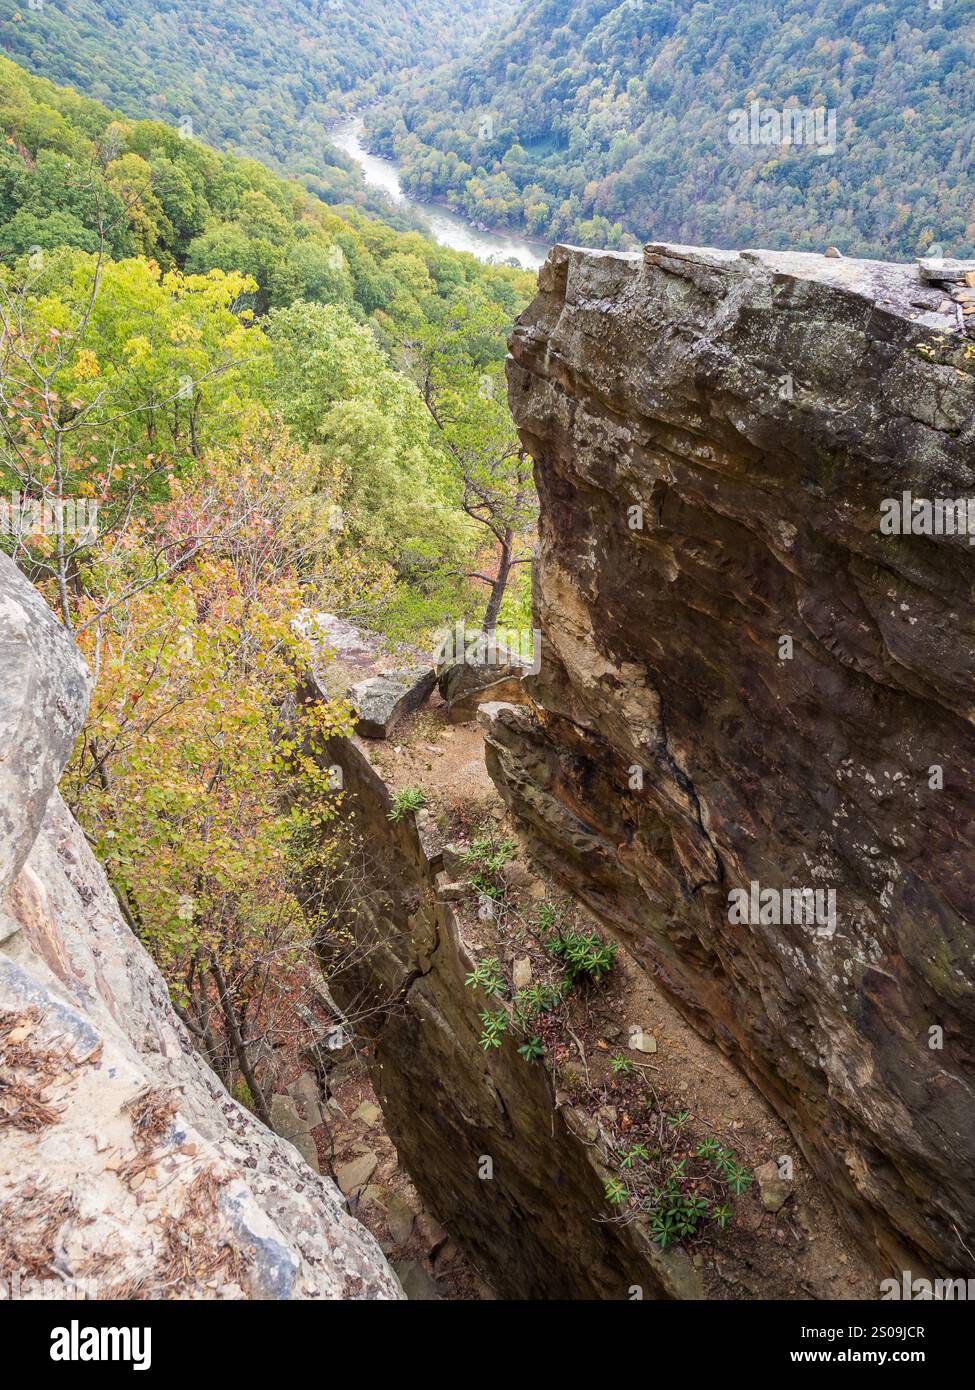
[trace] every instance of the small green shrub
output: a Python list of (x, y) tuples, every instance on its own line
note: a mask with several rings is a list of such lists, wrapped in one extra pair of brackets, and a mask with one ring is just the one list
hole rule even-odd
[(739, 1196), (743, 1194), (752, 1183), (752, 1176), (738, 1165), (733, 1165), (725, 1174), (726, 1180), (734, 1193)]
[(391, 809), (388, 814), (388, 820), (398, 822), (409, 812), (415, 812), (423, 807), (427, 802), (428, 798), (426, 792), (421, 788), (408, 788), (399, 789), (393, 796)]
[[(739, 1163), (733, 1150), (724, 1149), (713, 1137), (701, 1141), (693, 1152), (677, 1158), (679, 1139), (691, 1118), (689, 1110), (665, 1117), (673, 1138), (669, 1141), (670, 1153), (638, 1141), (629, 1148), (617, 1151), (620, 1177), (606, 1184), (606, 1199), (619, 1208), (628, 1203), (648, 1216), (653, 1241), (664, 1249), (691, 1238), (699, 1233), (702, 1224), (712, 1222), (723, 1232), (733, 1220), (733, 1212), (726, 1199), (728, 1192), (740, 1196), (754, 1179)], [(626, 1063), (627, 1059), (619, 1055), (612, 1063)]]
[(752, 1183), (752, 1176), (742, 1167), (737, 1162), (735, 1152), (717, 1147), (712, 1159), (714, 1165), (723, 1179), (736, 1195), (742, 1195)]
[(544, 1046), (540, 1038), (532, 1037), (518, 1048), (519, 1053), (527, 1062), (532, 1062), (540, 1060), (544, 1055)]
[(523, 1027), (540, 1014), (552, 1012), (563, 1001), (564, 991), (563, 986), (542, 983), (530, 986), (517, 992), (514, 999), (515, 1016), (519, 1026)]
[(505, 1009), (499, 1009), (495, 1011), (483, 1011), (480, 1015), (483, 1031), (478, 1043), (486, 1052), (493, 1048), (500, 1048), (510, 1020)]
[(614, 1074), (619, 1075), (627, 1075), (631, 1073), (633, 1069), (633, 1062), (622, 1054), (616, 1054), (611, 1059), (611, 1067)]
[(650, 1222), (654, 1241), (662, 1247), (666, 1248), (695, 1234), (699, 1224), (708, 1214), (710, 1204), (705, 1197), (680, 1192), (676, 1179), (672, 1178), (668, 1182), (663, 1192), (654, 1195), (659, 1199), (653, 1205)]
[(517, 844), (511, 840), (497, 841), (490, 837), (481, 837), (474, 840), (468, 849), (460, 856), (463, 862), (474, 870), (470, 880), (473, 886), (479, 893), (496, 901), (504, 897), (505, 885), (499, 879), (500, 871), (512, 856)]
[(474, 840), (466, 851), (460, 856), (463, 862), (477, 869), (490, 874), (498, 873), (510, 859), (517, 848), (516, 842), (511, 840), (497, 841), (490, 837), (481, 837)]
[(504, 990), (504, 980), (500, 973), (499, 960), (494, 957), (488, 957), (480, 961), (472, 972), (468, 973), (465, 979), (465, 986), (470, 989), (480, 988), (485, 994), (492, 997), (502, 994)]
[(634, 1164), (637, 1160), (645, 1161), (649, 1161), (650, 1157), (650, 1153), (643, 1144), (637, 1144), (626, 1153), (621, 1162), (621, 1167), (626, 1168), (633, 1168)]
[(567, 977), (572, 984), (582, 977), (598, 982), (611, 970), (615, 962), (618, 948), (614, 943), (604, 943), (596, 931), (591, 931), (584, 934), (570, 933), (562, 935), (547, 944), (547, 949), (562, 961)]
[(555, 928), (558, 918), (556, 908), (551, 904), (546, 902), (539, 905), (536, 917), (537, 930), (541, 933), (547, 933)]

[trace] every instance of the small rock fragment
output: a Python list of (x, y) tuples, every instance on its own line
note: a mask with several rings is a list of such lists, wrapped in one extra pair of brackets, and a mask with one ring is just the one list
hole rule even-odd
[(336, 1169), (335, 1177), (339, 1187), (344, 1195), (348, 1195), (366, 1184), (378, 1165), (378, 1156), (373, 1152), (369, 1152), (349, 1163), (341, 1165)]
[(754, 1175), (758, 1184), (760, 1199), (765, 1210), (772, 1213), (778, 1212), (793, 1192), (793, 1181), (781, 1178), (778, 1165), (773, 1159), (769, 1161), (755, 1169)]
[(532, 967), (530, 958), (526, 956), (515, 960), (513, 967), (513, 982), (515, 990), (526, 989), (532, 984)]
[(398, 1194), (394, 1193), (390, 1198), (386, 1209), (387, 1225), (392, 1239), (396, 1245), (405, 1245), (410, 1239), (413, 1229), (416, 1214), (406, 1201)]
[(655, 1036), (645, 1032), (641, 1026), (635, 1026), (630, 1029), (629, 1042), (630, 1049), (646, 1054), (655, 1054), (657, 1050), (657, 1042)]
[(374, 1126), (381, 1117), (381, 1109), (371, 1101), (363, 1101), (353, 1113), (351, 1118), (362, 1122), (370, 1127)]

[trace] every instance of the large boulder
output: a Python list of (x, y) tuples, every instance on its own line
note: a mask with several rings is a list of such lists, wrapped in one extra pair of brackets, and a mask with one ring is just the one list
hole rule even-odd
[(474, 640), (461, 645), (462, 649), (439, 664), (437, 670), (437, 687), (446, 704), (448, 720), (453, 723), (468, 722), (476, 718), (480, 705), (491, 702), (524, 703), (527, 699), (523, 684), (524, 677), (532, 670), (530, 664), (500, 645), (488, 640), (484, 634), (476, 634)]
[(400, 1298), (400, 1287), (372, 1237), (350, 1217), (334, 1184), (312, 1172), (291, 1143), (271, 1132), (233, 1099), (193, 1049), (157, 969), (123, 921), (103, 872), (54, 786), (86, 712), (90, 680), (82, 658), (49, 609), (6, 557), (0, 555), (0, 919), (7, 922), (0, 949), (0, 1266), (22, 1296), (45, 1291), (45, 1279), (95, 1297)]
[(434, 689), (436, 672), (414, 647), (391, 652), (380, 635), (356, 627), (333, 614), (305, 612), (296, 621), (296, 629), (311, 642), (313, 656), (308, 674), (309, 688), (316, 695), (329, 700), (347, 699), (355, 709), (355, 732), (363, 737), (381, 740), (390, 737), (400, 723), (424, 704)]
[(374, 739), (388, 739), (402, 720), (422, 706), (432, 693), (436, 678), (434, 667), (414, 666), (404, 669), (388, 671), (368, 678), (351, 687), (348, 694), (357, 711), (356, 732), (361, 736)]
[[(642, 255), (554, 248), (510, 343), (509, 397), (523, 443), (535, 460), (541, 507), (536, 623), (543, 631), (540, 673), (527, 682), (538, 709), (491, 706), (489, 766), (539, 861), (618, 933), (694, 1024), (723, 1047), (764, 1091), (866, 1245), (886, 1267), (968, 1273), (975, 1236), (975, 706), (975, 554), (969, 533), (886, 534), (880, 523), (893, 498), (962, 499), (975, 495), (975, 380), (953, 302), (907, 266), (785, 253), (716, 251), (655, 244)], [(774, 904), (805, 890), (835, 893), (833, 913), (788, 922)]]
[(0, 552), (0, 903), (19, 873), (32, 846), (46, 806), (66, 762), (88, 705), (91, 680), (86, 664), (38, 592), (23, 579), (11, 561)]

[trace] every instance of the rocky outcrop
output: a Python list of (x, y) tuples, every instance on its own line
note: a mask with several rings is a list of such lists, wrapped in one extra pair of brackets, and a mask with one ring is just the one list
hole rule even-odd
[(436, 682), (436, 670), (418, 651), (408, 649), (395, 658), (377, 634), (364, 632), (334, 614), (306, 611), (298, 617), (294, 626), (322, 651), (314, 663), (314, 676), (318, 691), (333, 700), (347, 700), (352, 708), (356, 734), (373, 739), (390, 739), (399, 724), (423, 705), (430, 695)]
[(329, 989), (354, 1018), (366, 1047), (371, 1078), (399, 1158), (417, 1190), (483, 1278), (500, 1296), (521, 1299), (572, 1298), (703, 1298), (699, 1273), (683, 1250), (662, 1252), (650, 1243), (645, 1223), (608, 1221), (604, 1187), (609, 1171), (601, 1161), (589, 1118), (554, 1093), (549, 1073), (519, 1058), (512, 1039), (488, 1057), (479, 1044), (483, 999), (464, 984), (477, 959), (464, 940), (459, 916), (441, 888), (444, 845), (428, 812), (388, 819), (393, 797), (362, 739), (332, 739), (325, 756), (341, 769), (352, 852), (349, 857), (357, 949), (353, 966), (329, 974)]
[[(952, 302), (909, 267), (814, 256), (650, 246), (642, 256), (554, 248), (511, 341), (510, 401), (523, 443), (534, 457), (542, 508), (535, 619), (543, 634), (540, 674), (527, 682), (535, 707), (493, 709), (488, 763), (535, 856), (621, 937), (692, 1022), (734, 1058), (789, 1123), (798, 1144), (880, 1264), (971, 1274), (975, 1235), (975, 1061), (972, 1043), (975, 924), (975, 609), (975, 553), (966, 534), (891, 534), (887, 500), (975, 497), (975, 386)], [(789, 923), (774, 908), (786, 890), (835, 891), (834, 910)]]
[(43, 601), (5, 557), (0, 560), (0, 966), (0, 1296), (24, 1296), (77, 1286), (88, 1297), (400, 1298), (400, 1287), (372, 1237), (349, 1216), (334, 1185), (312, 1173), (291, 1145), (270, 1132), (232, 1098), (192, 1048), (187, 1033), (171, 1008), (162, 977), (122, 920), (106, 879), (55, 786), (87, 707), (90, 677), (78, 653)]
[(518, 704), (524, 702), (523, 679), (530, 669), (529, 663), (497, 646), (487, 655), (465, 652), (440, 666), (437, 673), (437, 686), (447, 706), (448, 719), (453, 723), (466, 722), (475, 718), (481, 706), (488, 703), (503, 702)]
[(436, 676), (432, 666), (389, 671), (369, 678), (349, 688), (349, 697), (358, 711), (356, 730), (361, 736), (376, 739), (390, 738), (398, 723), (422, 706), (434, 688)]

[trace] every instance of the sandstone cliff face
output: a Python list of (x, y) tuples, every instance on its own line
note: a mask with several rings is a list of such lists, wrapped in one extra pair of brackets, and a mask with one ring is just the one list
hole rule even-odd
[[(652, 246), (641, 256), (554, 249), (511, 342), (510, 401), (524, 443), (534, 457), (542, 505), (536, 605), (544, 642), (532, 709), (495, 708), (488, 765), (537, 857), (621, 937), (699, 1029), (716, 1039), (768, 1096), (881, 1264), (969, 1273), (975, 1226), (975, 1116), (972, 1043), (975, 924), (974, 552), (966, 537), (880, 534), (881, 503), (888, 498), (962, 498), (975, 495), (975, 383), (965, 364), (952, 306), (908, 267), (759, 252), (732, 253)], [(751, 886), (836, 890), (836, 929), (729, 920), (729, 892)]]
[(80, 1289), (88, 1296), (321, 1298), (400, 1298), (399, 1286), (372, 1237), (348, 1215), (334, 1185), (311, 1172), (292, 1146), (266, 1129), (235, 1101), (192, 1049), (187, 1033), (171, 1008), (162, 977), (121, 919), (107, 880), (54, 787), (88, 706), (89, 676), (81, 657), (38, 595), (6, 558), (0, 555), (0, 1298)]
[(604, 1183), (610, 1171), (602, 1165), (588, 1118), (555, 1095), (547, 1070), (525, 1064), (511, 1041), (488, 1057), (479, 1045), (483, 999), (464, 984), (477, 959), (465, 943), (459, 918), (438, 887), (444, 845), (426, 813), (390, 822), (391, 794), (361, 739), (333, 740), (327, 756), (342, 768), (347, 810), (359, 851), (353, 857), (356, 938), (359, 948), (357, 966), (329, 979), (333, 994), (353, 1013), (368, 1048), (370, 1075), (401, 1162), (424, 1200), (463, 1249), (483, 1279), (503, 1298), (628, 1299), (636, 1285), (644, 1298), (703, 1298), (700, 1276), (683, 1250), (663, 1252), (651, 1244), (645, 1224), (607, 1222)]

